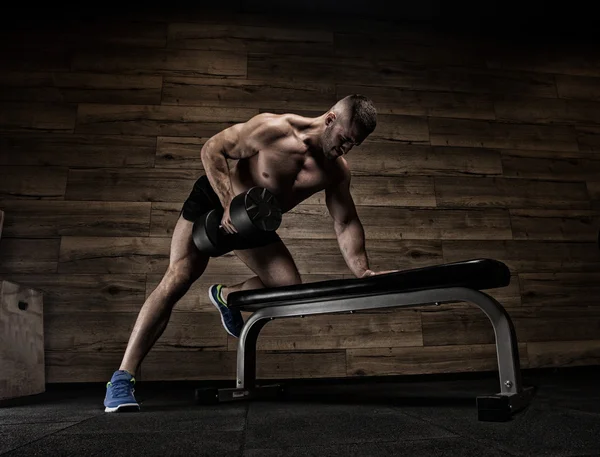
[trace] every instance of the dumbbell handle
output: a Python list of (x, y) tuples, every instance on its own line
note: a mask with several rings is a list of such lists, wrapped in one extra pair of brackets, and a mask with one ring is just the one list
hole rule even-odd
[(231, 201), (229, 209), (231, 221), (237, 233), (230, 234), (225, 231), (221, 223), (223, 214), (223, 209), (214, 209), (202, 215), (194, 224), (192, 235), (193, 241), (199, 250), (214, 257), (222, 255), (232, 250), (232, 244), (239, 238), (250, 244), (254, 241), (258, 241), (269, 232), (274, 232), (279, 226), (281, 222), (281, 210), (273, 194), (264, 188), (254, 187), (246, 192), (239, 194)]

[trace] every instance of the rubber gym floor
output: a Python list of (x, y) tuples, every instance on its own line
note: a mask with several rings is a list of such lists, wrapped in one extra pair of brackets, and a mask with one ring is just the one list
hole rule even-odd
[[(290, 395), (284, 400), (245, 401), (198, 406), (194, 401), (194, 389), (216, 384), (204, 382), (137, 382), (136, 395), (141, 405), (140, 412), (115, 414), (105, 413), (102, 404), (106, 384), (49, 384), (45, 393), (23, 399), (8, 401), (0, 405), (0, 456), (42, 456), (242, 456), (247, 457), (362, 456), (479, 456), (600, 456), (600, 366), (578, 368), (522, 371), (524, 384), (537, 388), (532, 403), (508, 422), (482, 422), (477, 420), (476, 396), (499, 392), (499, 381), (496, 373), (474, 373), (459, 375), (412, 376), (342, 380), (285, 380)], [(230, 383), (222, 382), (217, 387), (229, 387)]]

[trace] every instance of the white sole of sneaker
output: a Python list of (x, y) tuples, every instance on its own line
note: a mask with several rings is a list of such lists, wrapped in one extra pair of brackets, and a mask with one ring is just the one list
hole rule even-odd
[(222, 324), (227, 333), (231, 335), (232, 337), (237, 338), (239, 338), (238, 337), (230, 332), (227, 328), (226, 324), (225, 324), (223, 315), (220, 310), (219, 305), (213, 298), (211, 291), (212, 287), (211, 285), (208, 290), (208, 295), (209, 299), (211, 302), (215, 307), (219, 313), (221, 318)]
[(125, 403), (125, 404), (118, 405), (120, 406), (110, 408), (108, 407), (105, 408), (105, 412), (124, 412), (139, 411), (139, 405), (135, 403)]

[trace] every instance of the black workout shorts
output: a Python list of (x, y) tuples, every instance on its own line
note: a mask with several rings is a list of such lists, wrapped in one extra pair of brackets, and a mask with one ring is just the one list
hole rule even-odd
[[(184, 203), (180, 214), (187, 220), (194, 223), (200, 216), (213, 209), (217, 208), (223, 210), (222, 205), (217, 195), (214, 191), (206, 175), (202, 175), (195, 183), (188, 197)], [(248, 243), (243, 241), (240, 237), (235, 237), (241, 240), (235, 247), (235, 250), (240, 250), (265, 246), (276, 242), (281, 241), (276, 232), (269, 232), (265, 234), (264, 239), (259, 242)]]

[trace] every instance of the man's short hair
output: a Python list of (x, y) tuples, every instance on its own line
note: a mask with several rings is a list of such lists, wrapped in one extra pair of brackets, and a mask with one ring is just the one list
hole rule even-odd
[(357, 125), (362, 132), (367, 135), (374, 131), (377, 123), (377, 112), (372, 100), (365, 96), (360, 94), (352, 94), (343, 98), (336, 103), (332, 109), (336, 114), (344, 116), (349, 116), (350, 123)]

